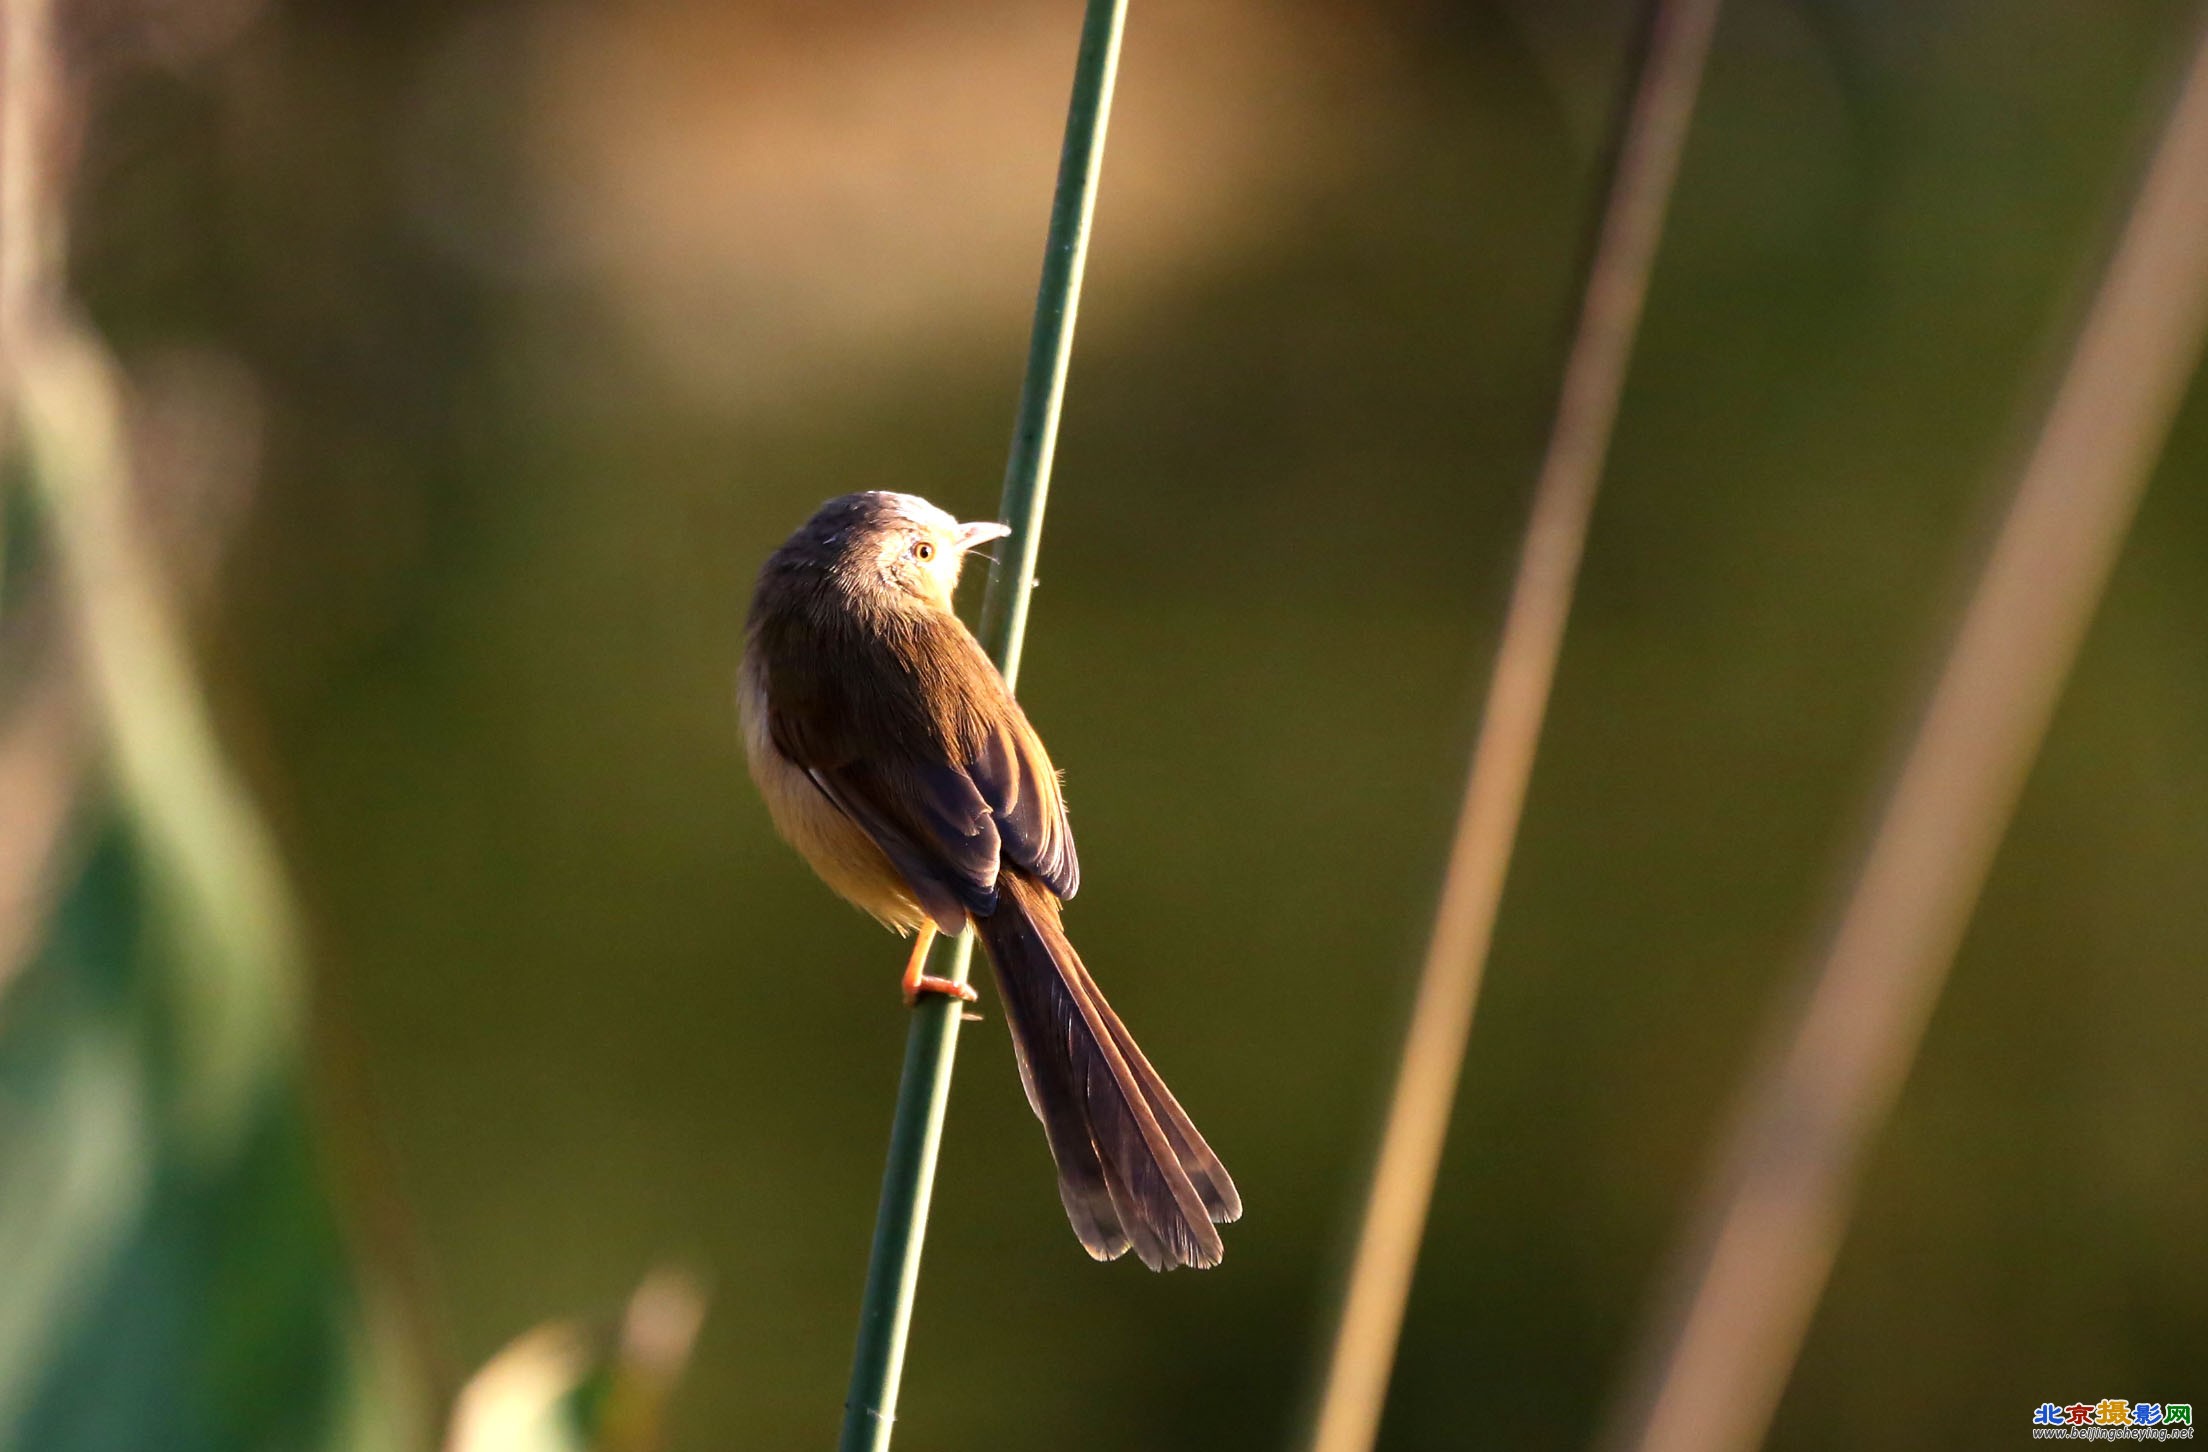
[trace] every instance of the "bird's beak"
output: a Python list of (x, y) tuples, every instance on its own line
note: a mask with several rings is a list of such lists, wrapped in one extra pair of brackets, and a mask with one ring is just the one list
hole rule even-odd
[(958, 528), (957, 538), (959, 551), (965, 552), (983, 543), (1008, 536), (1012, 532), (1009, 525), (993, 521), (962, 522)]

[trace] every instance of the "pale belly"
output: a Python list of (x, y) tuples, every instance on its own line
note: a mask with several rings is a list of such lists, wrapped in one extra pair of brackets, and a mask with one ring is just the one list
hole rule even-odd
[(884, 854), (860, 828), (832, 804), (808, 776), (774, 746), (769, 732), (765, 686), (754, 658), (747, 652), (738, 674), (738, 707), (749, 769), (778, 830), (833, 891), (900, 933), (910, 934), (927, 916)]

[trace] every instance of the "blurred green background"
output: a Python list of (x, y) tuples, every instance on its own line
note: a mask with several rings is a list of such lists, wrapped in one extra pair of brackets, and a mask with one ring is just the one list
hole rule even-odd
[[(149, 401), (173, 400), (213, 483), (169, 514), (178, 541), (227, 532), (198, 634), (225, 733), (273, 820), (310, 926), (318, 1137), (333, 1196), (421, 1307), (434, 1394), (544, 1319), (614, 1307), (656, 1262), (696, 1267), (715, 1296), (671, 1429), (677, 1449), (825, 1446), (837, 1423), (903, 1035), (898, 944), (834, 899), (774, 837), (740, 763), (731, 681), (753, 571), (823, 496), (882, 486), (986, 515), (1003, 465), (1079, 13), (1075, 3), (113, 3), (71, 21), (94, 80), (75, 197), (75, 283)], [(1187, 3), (1132, 11), (1021, 695), (1066, 772), (1087, 880), (1068, 922), (1100, 980), (1234, 1172), (1250, 1208), (1219, 1271), (1158, 1278), (1078, 1252), (989, 999), (962, 1052), (899, 1427), (905, 1449), (1280, 1447), (1296, 1423), (1431, 905), (1556, 372), (1633, 10), (1619, 3)], [(1604, 488), (1388, 1410), (1387, 1448), (1584, 1446), (1772, 997), (1813, 939), (2004, 467), (2014, 458), (2199, 11), (2173, 0), (1735, 0), (1723, 17)], [(2208, 918), (2208, 409), (2193, 392), (1891, 1127), (1771, 1441), (1788, 1449), (2009, 1446), (2041, 1400), (2208, 1398), (2208, 1064), (2198, 1045)], [(30, 1422), (137, 1385), (104, 1361), (156, 1307), (128, 1299)], [(244, 1345), (300, 1342), (248, 1296), (218, 1314)], [(299, 1446), (280, 1415), (190, 1445)], [(305, 1374), (223, 1392), (273, 1404), (320, 1395)]]

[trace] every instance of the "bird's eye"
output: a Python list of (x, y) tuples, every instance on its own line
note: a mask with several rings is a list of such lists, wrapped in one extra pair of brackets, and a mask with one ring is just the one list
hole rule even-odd
[(931, 561), (935, 555), (935, 548), (933, 544), (923, 540), (915, 546), (915, 557), (923, 563)]

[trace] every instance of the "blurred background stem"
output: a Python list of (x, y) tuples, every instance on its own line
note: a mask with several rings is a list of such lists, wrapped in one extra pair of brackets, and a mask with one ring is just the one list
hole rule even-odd
[[(999, 513), (1012, 531), (992, 562), (978, 636), (1010, 686), (1016, 685), (1050, 479), (1126, 11), (1125, 0), (1089, 0), (1081, 33), (1027, 361)], [(840, 1445), (843, 1452), (886, 1448), (890, 1443), (947, 1104), (962, 1005), (944, 996), (930, 996), (913, 1010), (872, 1247)], [(955, 939), (945, 976), (963, 984), (970, 974), (974, 938), (970, 930)]]
[(1809, 974), (1807, 997), (1779, 1052), (1744, 1085), (1734, 1131), (1674, 1277), (1679, 1288), (1650, 1321), (1637, 1364), (1645, 1374), (1622, 1408), (1615, 1445), (1651, 1452), (1742, 1452), (1762, 1444), (1845, 1234), (1863, 1155), (1894, 1107), (2078, 651), (2208, 336), (2208, 27), (2203, 29), (2166, 125), (1893, 784), (1835, 930)]
[(1578, 324), (1565, 365), (1549, 445), (1542, 465), (1433, 926), (1363, 1213), (1362, 1226), (1339, 1309), (1311, 1436), (1313, 1452), (1363, 1452), (1377, 1440), (1389, 1379), (1447, 1134), (1489, 948), (1568, 618), (1577, 574), (1662, 230), (1719, 7), (1717, 0), (1655, 0), (1638, 66), (1629, 79), (1614, 169), (1588, 266)]

